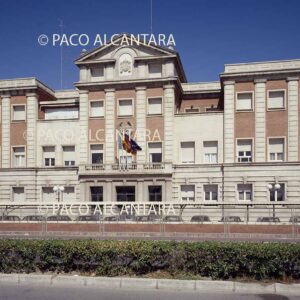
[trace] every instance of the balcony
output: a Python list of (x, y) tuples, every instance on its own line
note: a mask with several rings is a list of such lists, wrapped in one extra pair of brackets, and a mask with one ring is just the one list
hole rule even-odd
[(120, 164), (116, 163), (114, 164), (91, 164), (83, 165), (79, 166), (79, 175), (88, 175), (111, 174), (120, 174), (120, 172), (124, 173), (137, 174), (153, 174), (153, 173), (157, 174), (172, 173), (172, 164), (163, 162), (161, 163), (137, 163), (134, 162), (126, 164)]

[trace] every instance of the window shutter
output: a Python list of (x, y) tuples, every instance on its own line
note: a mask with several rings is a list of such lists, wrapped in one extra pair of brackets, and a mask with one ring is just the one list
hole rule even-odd
[(23, 105), (16, 105), (18, 106), (13, 106), (13, 120), (24, 120), (26, 119), (25, 114), (25, 106)]
[(63, 200), (66, 201), (74, 201), (75, 199), (75, 188), (73, 187), (65, 187), (65, 189), (63, 193)]
[(42, 190), (42, 198), (44, 202), (50, 201), (48, 202), (55, 201), (56, 195), (54, 192), (52, 187), (43, 187)]
[(284, 106), (284, 91), (270, 91), (269, 94), (269, 99), (268, 108), (283, 108)]
[(252, 93), (239, 93), (241, 94), (237, 94), (237, 105), (236, 109), (239, 110), (248, 110), (252, 109)]
[(45, 109), (45, 120), (65, 119), (71, 119), (78, 118), (78, 107), (67, 107), (63, 108), (49, 108)]
[(252, 145), (252, 141), (250, 140), (238, 140), (238, 151), (251, 151)]
[(149, 64), (149, 77), (153, 78), (154, 77), (161, 77), (162, 73), (162, 65), (160, 64)]
[(206, 154), (211, 153), (209, 154), (214, 153), (216, 154), (217, 152), (217, 143), (218, 145), (217, 141), (206, 141), (208, 142), (204, 142), (204, 153)]
[(44, 157), (45, 158), (55, 158), (55, 147), (53, 146), (45, 146), (47, 147), (43, 147)]
[(75, 146), (65, 146), (64, 145), (63, 150), (64, 161), (75, 161)]
[(24, 187), (14, 187), (13, 190), (13, 200), (17, 202), (21, 202), (25, 200), (24, 189)]
[(181, 144), (181, 148), (182, 162), (185, 163), (194, 163), (195, 157), (195, 143), (193, 142), (182, 142)]
[(193, 185), (182, 185), (181, 188), (181, 198), (195, 198), (195, 186)]
[(91, 105), (91, 117), (101, 117), (99, 116), (103, 117), (104, 115), (104, 108), (103, 101), (93, 101), (89, 104)]
[(120, 100), (119, 103), (119, 115), (122, 116), (129, 116), (133, 114), (132, 101), (133, 100)]
[(269, 139), (269, 148), (270, 146), (269, 152), (276, 153), (283, 153), (284, 151), (284, 140), (280, 138), (276, 138), (272, 139)]
[(92, 81), (95, 81), (100, 80), (104, 78), (104, 68), (102, 67), (96, 67), (98, 68), (93, 68), (91, 69), (91, 73)]
[(154, 99), (149, 99), (148, 102), (148, 114), (162, 114), (162, 99), (160, 98), (152, 98)]
[(159, 142), (155, 143), (150, 143), (148, 144), (148, 148), (149, 154), (156, 153), (162, 153), (162, 144)]

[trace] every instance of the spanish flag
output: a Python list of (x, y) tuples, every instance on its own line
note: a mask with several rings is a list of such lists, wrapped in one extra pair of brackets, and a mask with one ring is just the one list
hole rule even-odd
[(122, 141), (122, 145), (124, 150), (128, 153), (135, 154), (138, 152), (136, 151), (141, 151), (142, 149), (132, 138), (131, 140), (128, 134), (124, 134)]

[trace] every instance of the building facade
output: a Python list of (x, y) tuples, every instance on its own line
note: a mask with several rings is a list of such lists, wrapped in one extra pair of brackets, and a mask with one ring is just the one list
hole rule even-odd
[[(74, 90), (53, 90), (35, 78), (0, 80), (1, 109), (0, 130), (0, 202), (10, 203), (57, 201), (57, 194), (53, 190), (53, 186), (63, 186), (62, 201), (81, 201), (190, 202), (198, 204), (268, 204), (282, 201), (283, 205), (299, 204), (300, 187), (299, 118), (299, 88), (300, 60), (265, 62), (226, 65), (219, 82), (188, 83), (178, 53), (172, 49), (146, 45), (120, 46), (109, 44), (78, 56), (75, 62), (79, 69), (79, 81), (75, 83)], [(129, 154), (119, 147), (118, 132), (126, 129), (142, 148), (136, 155)]]

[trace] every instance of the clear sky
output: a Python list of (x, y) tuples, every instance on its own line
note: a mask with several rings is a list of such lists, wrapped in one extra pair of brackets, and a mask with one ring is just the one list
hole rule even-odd
[[(232, 63), (271, 60), (300, 58), (300, 39), (299, 35), (300, 23), (300, 0), (253, 0), (249, 1), (237, 0), (168, 0), (153, 0), (153, 33), (173, 33), (176, 43), (176, 49), (180, 54), (189, 81), (205, 81), (218, 80), (219, 73), (223, 71), (224, 63)], [(150, 0), (47, 0), (43, 1), (39, 0), (0, 0), (0, 79), (30, 77), (35, 76), (54, 89), (60, 89), (60, 47), (46, 46), (40, 46), (37, 41), (39, 34), (47, 34), (60, 33), (59, 20), (63, 20), (65, 33), (85, 33), (93, 37), (96, 33), (110, 35), (118, 32), (141, 33), (150, 33)], [(78, 79), (79, 72), (73, 61), (80, 53), (83, 47), (64, 47), (63, 77), (64, 79), (63, 88), (71, 88)]]

